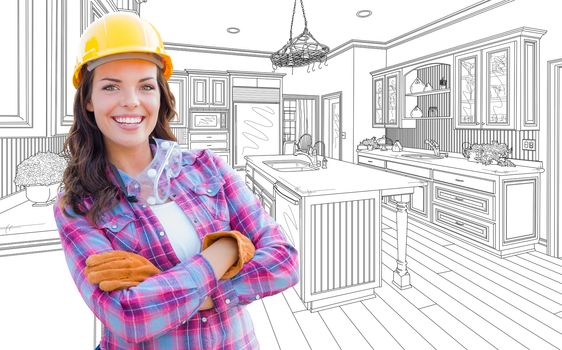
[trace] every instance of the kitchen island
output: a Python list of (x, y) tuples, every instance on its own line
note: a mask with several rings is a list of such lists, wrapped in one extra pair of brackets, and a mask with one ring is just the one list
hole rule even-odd
[(394, 284), (403, 289), (411, 287), (406, 261), (407, 205), (415, 187), (424, 186), (424, 181), (333, 159), (328, 159), (327, 168), (311, 169), (308, 165), (309, 159), (303, 155), (246, 156), (246, 182), (281, 226), (288, 240), (292, 242), (299, 252), (300, 264), (300, 283), (294, 287), (307, 309), (314, 311), (348, 302), (374, 296), (374, 288), (381, 286), (381, 198), (390, 195), (397, 204), (398, 259), (393, 279)]

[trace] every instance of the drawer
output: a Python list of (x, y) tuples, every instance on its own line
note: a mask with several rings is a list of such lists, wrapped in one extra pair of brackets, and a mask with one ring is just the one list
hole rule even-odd
[(409, 165), (399, 163), (391, 162), (387, 162), (386, 166), (388, 170), (392, 170), (394, 171), (403, 173), (403, 175), (414, 175), (425, 178), (431, 178), (431, 170), (427, 168)]
[(460, 187), (447, 185), (440, 183), (434, 183), (433, 199), (436, 203), (451, 207), (461, 211), (466, 211), (475, 215), (481, 217), (491, 220), (495, 220), (495, 196), (473, 191), (466, 190)]
[(433, 207), (433, 220), (435, 224), (449, 231), (448, 233), (454, 236), (459, 235), (474, 241), (485, 244), (493, 248), (494, 244), (493, 238), (494, 236), (495, 224), (490, 222), (470, 217), (441, 206), (434, 204)]
[(227, 149), (227, 142), (223, 141), (218, 141), (198, 142), (200, 141), (194, 142), (192, 141), (190, 144), (190, 148), (195, 149), (200, 149), (204, 148), (209, 149)]
[(386, 162), (384, 160), (376, 159), (360, 155), (358, 155), (358, 163), (361, 164), (369, 165), (370, 166), (384, 169), (385, 168), (385, 164)]
[(452, 184), (458, 186), (462, 186), (486, 192), (495, 193), (495, 181), (469, 176), (457, 174), (441, 171), (435, 170), (432, 178), (436, 181), (440, 181)]
[(199, 134), (191, 133), (190, 136), (190, 140), (193, 141), (226, 141), (228, 135), (225, 133), (209, 134), (205, 133)]
[(252, 179), (253, 177), (254, 171), (253, 167), (249, 166), (248, 163), (247, 163), (245, 167), (245, 171), (246, 175), (251, 177)]

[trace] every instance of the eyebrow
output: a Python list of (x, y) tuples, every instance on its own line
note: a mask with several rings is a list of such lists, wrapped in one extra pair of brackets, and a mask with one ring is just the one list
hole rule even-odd
[[(108, 77), (100, 79), (100, 81), (109, 81), (118, 83), (122, 82), (121, 80), (113, 78)], [(148, 80), (153, 80), (156, 78), (152, 77), (145, 77), (147, 78), (140, 79), (139, 82), (144, 82)]]

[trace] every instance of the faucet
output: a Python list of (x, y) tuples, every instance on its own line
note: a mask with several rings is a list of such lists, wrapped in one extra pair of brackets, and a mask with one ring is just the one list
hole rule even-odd
[(426, 139), (425, 142), (427, 144), (433, 149), (435, 156), (439, 157), (440, 155), (441, 157), (440, 152), (439, 145), (435, 140), (431, 139)]
[(300, 155), (304, 155), (309, 159), (310, 163), (309, 165), (313, 168), (318, 167), (318, 162), (317, 153), (314, 147), (310, 147), (308, 152), (306, 152), (299, 150), (295, 149), (293, 153), (294, 156)]

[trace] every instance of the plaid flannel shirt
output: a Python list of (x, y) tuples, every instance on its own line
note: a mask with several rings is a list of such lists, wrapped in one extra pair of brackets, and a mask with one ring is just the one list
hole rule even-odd
[[(53, 209), (67, 264), (74, 282), (88, 306), (103, 324), (101, 349), (197, 349), (204, 350), (217, 349), (234, 350), (259, 348), (251, 319), (244, 305), (258, 299), (278, 293), (296, 284), (298, 280), (298, 259), (296, 250), (285, 238), (279, 226), (263, 209), (258, 200), (232, 168), (209, 150), (191, 150), (182, 152), (182, 169), (179, 176), (171, 181), (171, 196), (191, 220), (201, 240), (208, 233), (224, 230), (237, 230), (247, 235), (256, 247), (255, 255), (236, 276), (228, 280), (216, 280), (210, 263), (199, 253), (182, 264), (177, 258), (162, 226), (148, 206), (142, 202), (132, 203), (124, 199), (103, 214), (101, 224), (95, 225), (83, 216), (76, 215), (67, 207), (73, 218), (66, 217), (59, 206), (61, 193)], [(162, 271), (134, 287), (119, 291), (105, 292), (87, 281), (84, 271), (86, 258), (93, 254), (110, 251), (115, 249), (130, 251), (144, 256)], [(197, 311), (208, 295), (215, 305), (211, 310)], [(126, 187), (134, 189), (135, 180), (120, 171)], [(92, 199), (87, 197), (83, 204), (88, 209), (92, 204)], [(108, 168), (107, 175), (117, 185), (117, 180)]]

